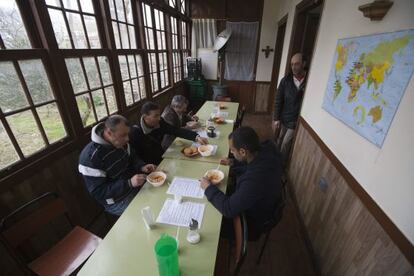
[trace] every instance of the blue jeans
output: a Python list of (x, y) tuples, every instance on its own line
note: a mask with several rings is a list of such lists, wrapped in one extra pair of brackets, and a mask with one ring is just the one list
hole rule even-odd
[(107, 205), (105, 205), (105, 211), (112, 214), (117, 216), (121, 216), (124, 211), (128, 206), (131, 201), (133, 200), (137, 193), (138, 193), (139, 189), (133, 189), (126, 197), (119, 201), (113, 204)]

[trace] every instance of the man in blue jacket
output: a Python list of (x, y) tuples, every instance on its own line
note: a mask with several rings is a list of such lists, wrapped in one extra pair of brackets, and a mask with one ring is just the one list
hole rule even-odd
[(155, 170), (156, 166), (152, 164), (146, 164), (138, 158), (129, 144), (129, 128), (127, 119), (120, 115), (114, 115), (107, 118), (105, 122), (97, 125), (91, 131), (91, 141), (81, 152), (78, 169), (85, 181), (87, 189), (93, 198), (99, 202), (105, 209), (109, 213), (120, 216), (138, 192), (146, 180), (146, 174)]
[(222, 160), (224, 164), (229, 164), (236, 175), (236, 181), (235, 190), (231, 195), (226, 195), (204, 177), (201, 181), (201, 187), (205, 190), (205, 194), (208, 200), (213, 204), (215, 208), (221, 212), (226, 219), (223, 220), (222, 230), (222, 234), (226, 238), (231, 238), (233, 231), (233, 227), (230, 219), (231, 219), (244, 212), (247, 220), (249, 237), (250, 240), (257, 240), (263, 232), (264, 224), (272, 218), (273, 214), (281, 199), (282, 191), (281, 181), (282, 167), (280, 154), (271, 140), (260, 144), (259, 139), (255, 131), (249, 127), (240, 127), (229, 136), (229, 142), (230, 150), (236, 160)]

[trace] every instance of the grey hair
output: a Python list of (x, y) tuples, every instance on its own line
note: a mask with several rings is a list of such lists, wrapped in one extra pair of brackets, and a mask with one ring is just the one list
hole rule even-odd
[(175, 108), (179, 108), (183, 106), (184, 104), (188, 105), (189, 103), (189, 102), (186, 97), (185, 97), (181, 95), (175, 95), (172, 99), (171, 103), (171, 107)]
[(105, 127), (105, 129), (109, 129), (113, 132), (116, 131), (116, 127), (120, 124), (123, 123), (128, 126), (129, 125), (128, 121), (124, 116), (120, 115), (112, 115), (107, 118), (104, 123)]

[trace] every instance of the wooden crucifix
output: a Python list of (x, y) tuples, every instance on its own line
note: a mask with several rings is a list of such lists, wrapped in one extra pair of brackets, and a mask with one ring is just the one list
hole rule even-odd
[(271, 51), (272, 53), (274, 50), (268, 46), (267, 45), (265, 49), (262, 49), (262, 52), (265, 52), (265, 58), (269, 58), (268, 57)]

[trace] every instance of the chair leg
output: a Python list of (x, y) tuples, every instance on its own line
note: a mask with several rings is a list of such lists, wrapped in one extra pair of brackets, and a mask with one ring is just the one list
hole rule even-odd
[(271, 231), (268, 231), (266, 234), (263, 244), (261, 248), (261, 250), (259, 256), (257, 260), (256, 265), (259, 265), (261, 261), (262, 256), (263, 254), (268, 241)]

